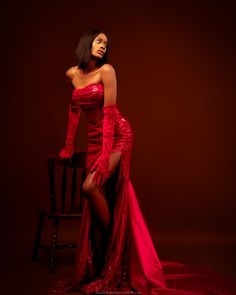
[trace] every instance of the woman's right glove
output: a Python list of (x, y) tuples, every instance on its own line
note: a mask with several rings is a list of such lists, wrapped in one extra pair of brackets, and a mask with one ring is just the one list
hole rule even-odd
[(81, 110), (79, 106), (72, 106), (71, 103), (69, 107), (68, 118), (67, 132), (65, 144), (64, 148), (60, 151), (59, 155), (61, 159), (66, 159), (71, 158), (72, 154), (73, 156), (74, 148), (74, 140), (78, 125)]

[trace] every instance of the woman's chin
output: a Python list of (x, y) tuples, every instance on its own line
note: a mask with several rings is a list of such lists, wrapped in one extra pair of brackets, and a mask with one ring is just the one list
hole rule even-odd
[(92, 57), (96, 59), (102, 59), (103, 57), (103, 55), (97, 54), (93, 54)]

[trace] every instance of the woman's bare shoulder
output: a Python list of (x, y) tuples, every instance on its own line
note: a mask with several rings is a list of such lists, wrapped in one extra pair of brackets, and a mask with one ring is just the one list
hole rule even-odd
[(71, 78), (73, 77), (77, 70), (77, 66), (73, 66), (71, 67), (67, 70), (65, 74), (66, 74), (66, 77)]
[(101, 72), (110, 73), (115, 72), (115, 71), (114, 67), (110, 64), (107, 63), (105, 64), (101, 67)]
[(105, 81), (106, 80), (112, 80), (116, 79), (116, 75), (114, 67), (110, 64), (106, 64), (108, 63), (104, 64), (101, 68), (101, 72), (100, 70), (101, 75), (101, 79), (104, 83)]
[(105, 86), (106, 85), (116, 83), (116, 75), (115, 70), (113, 66), (109, 64), (104, 64), (102, 67), (100, 74), (101, 80)]

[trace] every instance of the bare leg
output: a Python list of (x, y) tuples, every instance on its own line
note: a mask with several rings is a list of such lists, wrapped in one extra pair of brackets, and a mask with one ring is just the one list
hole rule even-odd
[[(109, 207), (107, 201), (105, 197), (105, 191), (103, 187), (99, 187), (91, 181), (95, 172), (94, 170), (94, 172), (89, 174), (83, 184), (83, 193), (84, 191), (86, 197), (89, 201), (91, 207), (93, 211), (98, 218), (98, 220), (104, 228), (106, 230), (110, 229), (109, 228), (110, 222), (110, 214)], [(121, 156), (121, 152), (115, 152), (111, 154), (109, 162), (109, 177), (113, 174), (119, 163), (120, 158)]]
[[(106, 247), (106, 243), (109, 233), (110, 226), (111, 220), (111, 215), (109, 207), (105, 195), (105, 191), (103, 187), (99, 187), (91, 181), (95, 172), (95, 171), (88, 175), (83, 185), (83, 190), (87, 199), (88, 199), (90, 205), (93, 213), (92, 220), (92, 240), (94, 255), (94, 263), (95, 261), (94, 270), (94, 275), (97, 276), (101, 270), (104, 264), (104, 258)], [(116, 152), (111, 154), (109, 162), (109, 177), (113, 174), (117, 167), (119, 163), (121, 155), (121, 152)]]

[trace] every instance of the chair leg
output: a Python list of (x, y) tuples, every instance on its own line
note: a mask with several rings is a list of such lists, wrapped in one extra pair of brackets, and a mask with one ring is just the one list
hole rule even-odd
[(57, 242), (57, 236), (59, 223), (59, 219), (57, 218), (55, 219), (54, 220), (54, 227), (52, 235), (51, 250), (50, 248), (49, 259), (49, 270), (51, 273), (55, 271), (55, 257)]
[(32, 255), (32, 260), (35, 261), (37, 259), (38, 251), (41, 239), (42, 232), (45, 218), (45, 214), (42, 212), (40, 212), (39, 215), (39, 219), (38, 226), (36, 232), (33, 246)]

